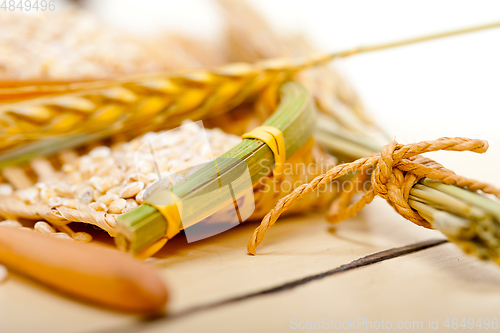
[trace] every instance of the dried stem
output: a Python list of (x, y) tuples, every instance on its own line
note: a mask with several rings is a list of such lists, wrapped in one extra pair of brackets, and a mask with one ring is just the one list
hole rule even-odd
[(323, 64), (337, 58), (342, 58), (357, 54), (381, 50), (402, 46), (408, 45), (431, 40), (474, 32), (500, 27), (500, 21), (487, 24), (459, 29), (417, 37), (391, 42), (359, 47), (330, 54), (310, 61), (297, 67), (301, 68)]

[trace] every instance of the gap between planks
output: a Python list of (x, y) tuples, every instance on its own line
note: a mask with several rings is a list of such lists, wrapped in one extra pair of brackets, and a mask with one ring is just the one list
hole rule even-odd
[(103, 333), (113, 333), (117, 332), (124, 333), (139, 332), (147, 326), (154, 324), (164, 323), (168, 321), (185, 317), (195, 313), (220, 307), (229, 304), (242, 301), (256, 297), (281, 292), (287, 290), (336, 274), (395, 258), (437, 246), (449, 242), (444, 239), (437, 239), (420, 242), (400, 247), (390, 249), (374, 253), (327, 271), (288, 282), (281, 285), (255, 292), (222, 300), (206, 304), (195, 306), (179, 312), (160, 317), (147, 319), (140, 322), (132, 326), (107, 329), (100, 332)]

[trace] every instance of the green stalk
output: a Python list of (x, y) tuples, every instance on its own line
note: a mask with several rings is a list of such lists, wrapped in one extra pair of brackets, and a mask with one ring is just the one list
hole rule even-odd
[(455, 197), (459, 198), (465, 202), (478, 207), (486, 211), (495, 216), (496, 220), (500, 220), (500, 205), (495, 201), (489, 198), (479, 194), (469, 191), (463, 189), (452, 185), (448, 185), (429, 179), (424, 179), (420, 181), (424, 185)]
[(435, 208), (440, 210), (444, 210), (456, 215), (473, 220), (483, 219), (487, 216), (487, 212), (471, 204), (446, 193), (424, 185), (429, 179), (424, 179), (421, 184), (415, 184), (409, 193), (415, 200), (431, 205)]
[[(316, 111), (310, 93), (297, 83), (289, 82), (281, 87), (281, 101), (277, 110), (263, 125), (268, 126), (273, 126), (281, 130), (283, 134), (286, 148), (286, 156), (291, 156), (311, 137), (316, 123)], [(120, 217), (117, 238), (117, 244), (121, 249), (137, 253), (164, 237), (167, 229), (167, 221), (159, 211), (147, 204), (143, 204), (134, 210)], [(273, 169), (274, 161), (274, 155), (268, 146), (260, 140), (252, 139), (245, 139), (238, 145), (220, 157), (215, 160), (220, 174), (226, 174), (235, 168), (235, 161), (246, 161), (253, 185), (257, 183)], [(186, 181), (175, 185), (171, 190), (182, 201), (207, 193), (219, 188), (220, 175), (214, 171), (214, 167), (204, 167), (198, 171)], [(196, 217), (201, 216), (209, 210), (213, 210), (221, 205), (221, 198), (214, 194), (187, 213), (196, 222)]]
[(30, 143), (12, 150), (7, 151), (4, 153), (0, 154), (0, 170), (6, 167), (20, 165), (27, 163), (33, 159), (39, 157), (49, 156), (63, 150), (81, 146), (90, 142), (99, 140), (109, 136), (109, 132), (98, 132), (100, 133), (88, 134), (81, 134), (67, 137), (63, 136), (48, 138)]

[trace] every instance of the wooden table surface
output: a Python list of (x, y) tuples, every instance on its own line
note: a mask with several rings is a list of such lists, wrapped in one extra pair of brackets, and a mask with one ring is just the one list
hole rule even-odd
[[(431, 323), (432, 331), (495, 331), (491, 329), (452, 327), (454, 317), (459, 321), (500, 318), (500, 267), (464, 255), (455, 245), (441, 242), (444, 238), (439, 232), (423, 229), (401, 218), (383, 200), (377, 199), (357, 216), (337, 225), (329, 225), (320, 214), (281, 219), (268, 233), (256, 256), (247, 255), (245, 247), (256, 223), (245, 224), (212, 238), (187, 245), (182, 236), (172, 240), (152, 263), (159, 268), (172, 293), (168, 317), (148, 321), (132, 316), (100, 309), (56, 294), (14, 274), (0, 288), (0, 332), (66, 332), (291, 332), (315, 323), (349, 324), (349, 330), (374, 331), (377, 325), (390, 321), (393, 331), (400, 324), (409, 325), (405, 331), (427, 332)], [(434, 139), (442, 136), (464, 136), (490, 140), (490, 152), (481, 156), (470, 153), (437, 153), (430, 156), (462, 175), (479, 179), (500, 186), (499, 85), (500, 66), (498, 60), (500, 50), (493, 41), (499, 40), (500, 30), (447, 39), (446, 40), (359, 56), (338, 62), (379, 122), (402, 143)], [(353, 46), (408, 37), (486, 22), (498, 17), (497, 2), (482, 2), (475, 7), (467, 3), (424, 1), (418, 5), (386, 0), (384, 5), (370, 1), (335, 2), (315, 1), (314, 5), (296, 0), (286, 15), (281, 15), (282, 1), (252, 1), (277, 9), (271, 17), (278, 22), (287, 18), (291, 26), (301, 25), (326, 50), (344, 49)], [(122, 15), (124, 25), (132, 27), (135, 20), (151, 21), (151, 17), (136, 14), (137, 7), (147, 8), (141, 3), (129, 1), (134, 15)], [(161, 11), (154, 9), (156, 21), (162, 23), (183, 15), (167, 10)], [(116, 10), (106, 11), (110, 16), (126, 9), (125, 1), (93, 2), (94, 6), (114, 4)], [(194, 8), (193, 1), (177, 1), (176, 5)]]
[(320, 324), (360, 323), (359, 331), (372, 331), (360, 321), (396, 325), (400, 322), (407, 325), (426, 325), (438, 319), (439, 330), (446, 330), (445, 323), (447, 318), (468, 319), (497, 318), (500, 304), (500, 267), (466, 256), (455, 245), (443, 242), (444, 238), (439, 232), (418, 227), (400, 217), (382, 199), (377, 199), (356, 217), (336, 225), (327, 224), (321, 214), (282, 219), (271, 229), (256, 256), (246, 255), (245, 245), (256, 224), (248, 223), (206, 240), (188, 244), (182, 236), (174, 239), (150, 262), (158, 267), (172, 293), (169, 316), (148, 321), (132, 316), (97, 308), (63, 297), (13, 274), (6, 283), (0, 286), (0, 332), (283, 332), (292, 331), (295, 325)]

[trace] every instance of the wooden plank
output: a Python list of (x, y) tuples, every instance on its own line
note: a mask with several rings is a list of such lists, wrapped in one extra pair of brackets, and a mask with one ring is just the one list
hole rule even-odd
[[(190, 314), (179, 318), (163, 319), (153, 322), (101, 331), (109, 333), (120, 332), (162, 332), (168, 329), (173, 332), (193, 332), (203, 327), (203, 332), (289, 332), (300, 324), (304, 326), (315, 321), (323, 325), (347, 325), (350, 330), (358, 332), (371, 332), (384, 321), (386, 329), (390, 324), (393, 330), (399, 325), (407, 325), (406, 331), (452, 331), (453, 318), (457, 318), (458, 325), (464, 319), (467, 326), (469, 319), (473, 320), (475, 326), (480, 318), (483, 324), (482, 330), (477, 327), (463, 329), (459, 325), (457, 331), (499, 331), (492, 328), (484, 329), (485, 318), (498, 322), (500, 318), (498, 311), (500, 304), (500, 274), (497, 265), (482, 262), (475, 258), (464, 255), (453, 243), (446, 244), (375, 264), (329, 276), (284, 292), (254, 297), (243, 302), (234, 302)], [(328, 330), (325, 326), (321, 329), (303, 331), (319, 331)], [(429, 324), (434, 325), (437, 329), (429, 329)], [(445, 326), (448, 317), (450, 329)]]
[[(172, 292), (170, 312), (174, 316), (188, 309), (272, 288), (330, 270), (370, 254), (431, 239), (444, 238), (439, 232), (423, 229), (401, 218), (382, 199), (377, 199), (356, 217), (336, 225), (326, 223), (322, 215), (294, 217), (280, 220), (268, 233), (256, 257), (247, 255), (245, 247), (256, 223), (246, 223), (220, 235), (188, 245), (182, 234), (170, 241), (160, 253), (160, 258), (151, 260), (161, 271)], [(183, 331), (218, 328), (222, 331), (231, 331), (237, 321), (248, 331), (253, 332), (260, 327), (266, 327), (266, 331), (289, 330), (290, 313), (305, 316), (316, 313), (344, 318), (360, 313), (375, 318), (383, 314), (414, 312), (424, 316), (431, 313), (425, 312), (429, 305), (438, 316), (451, 315), (446, 305), (464, 315), (463, 307), (473, 315), (475, 306), (482, 312), (497, 305), (498, 292), (496, 283), (498, 268), (494, 266), (487, 268), (481, 263), (462, 255), (452, 244), (440, 246), (441, 251), (427, 250), (421, 253), (431, 253), (421, 260), (414, 254), (309, 283), (305, 286), (261, 298), (278, 300), (270, 305), (261, 305), (254, 299), (179, 319), (174, 322), (160, 322), (163, 330)], [(71, 299), (62, 297), (16, 276), (12, 276), (5, 284), (0, 285), (0, 332), (84, 332), (127, 327), (139, 322), (139, 318), (95, 308)], [(444, 154), (439, 160), (464, 175), (470, 177), (477, 174), (478, 163), (446, 163), (456, 158), (463, 162), (464, 154)], [(499, 174), (486, 168), (496, 164), (498, 156), (494, 151), (482, 156), (474, 156), (486, 170), (478, 176), (487, 177), (492, 184), (500, 184)], [(310, 286), (323, 285), (326, 281), (334, 281), (329, 288), (309, 291)], [(398, 264), (387, 270), (383, 269), (389, 262)], [(468, 303), (463, 306), (458, 297), (463, 297)], [(427, 285), (433, 293), (424, 293)], [(380, 302), (380, 312), (375, 311)]]
[(447, 243), (449, 241), (442, 239), (436, 239), (417, 243), (374, 253), (327, 271), (308, 276), (273, 287), (252, 293), (234, 297), (199, 306), (195, 306), (176, 313), (170, 314), (164, 320), (169, 320), (176, 319), (188, 316), (198, 312), (209, 310), (218, 307), (251, 299), (255, 297), (277, 293), (284, 292), (301, 286), (330, 276), (335, 274), (339, 274), (351, 270), (366, 266), (424, 250), (429, 248)]
[[(334, 226), (326, 223), (322, 215), (306, 216), (282, 219), (270, 231), (257, 256), (247, 255), (245, 246), (256, 224), (252, 223), (244, 224), (212, 238), (188, 244), (182, 235), (173, 239), (159, 254), (161, 258), (151, 260), (161, 271), (172, 292), (170, 313), (175, 314), (190, 308), (274, 287), (337, 267), (372, 253), (421, 241), (442, 237), (439, 233), (416, 226), (400, 217), (383, 200), (377, 200), (358, 217)], [(96, 308), (57, 295), (15, 276), (0, 287), (0, 331), (11, 331), (15, 329), (24, 332), (88, 332), (99, 328), (126, 327), (139, 320), (133, 317)], [(25, 314), (31, 314), (32, 320), (19, 320)]]

